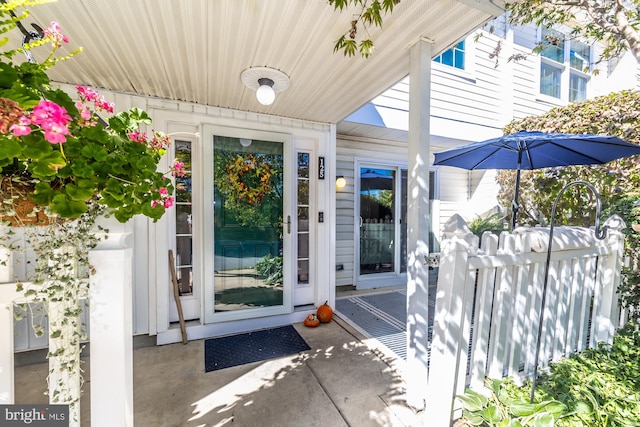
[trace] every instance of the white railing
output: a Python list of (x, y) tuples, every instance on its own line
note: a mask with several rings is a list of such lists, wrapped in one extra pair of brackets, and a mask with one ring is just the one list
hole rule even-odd
[[(89, 261), (96, 272), (90, 278), (89, 301), (89, 317), (92, 329), (90, 365), (91, 379), (90, 384), (91, 426), (133, 426), (133, 361), (132, 336), (132, 251), (129, 239), (130, 231), (127, 225), (116, 224), (109, 227), (112, 232), (89, 255)], [(13, 253), (0, 245), (0, 340), (3, 344), (0, 348), (0, 404), (15, 404), (14, 367), (14, 311), (16, 304), (28, 301), (24, 293), (16, 290), (16, 276), (21, 276), (16, 270), (24, 269), (24, 265), (13, 261)], [(79, 402), (71, 414), (70, 426), (78, 426), (80, 422)], [(55, 319), (55, 304), (49, 304), (46, 310), (49, 314), (48, 318)], [(64, 382), (73, 382), (68, 388), (76, 388), (80, 394), (80, 383), (65, 377)], [(59, 361), (53, 356), (48, 359), (51, 370)], [(48, 345), (50, 350), (57, 344), (50, 337)], [(56, 379), (49, 379), (50, 389), (55, 387)], [(49, 393), (50, 403), (54, 403), (53, 393)], [(34, 285), (24, 282), (23, 286), (27, 288)], [(0, 228), (0, 232), (7, 231)]]
[[(499, 237), (486, 232), (481, 243), (458, 218), (450, 223), (453, 228), (447, 230), (439, 256), (439, 270), (426, 402), (426, 418), (435, 426), (449, 426), (452, 419), (461, 415), (454, 397), (463, 393), (466, 386), (481, 389), (485, 377), (496, 378), (511, 376), (519, 380), (532, 375), (534, 368), (543, 284), (545, 277), (549, 228), (520, 228), (511, 233), (504, 232)], [(620, 318), (616, 291), (620, 281), (625, 223), (616, 215), (607, 220), (608, 232), (604, 240), (596, 239), (592, 229), (569, 227), (556, 227), (548, 270), (548, 285), (538, 366), (545, 367), (550, 362), (604, 342), (611, 343)]]

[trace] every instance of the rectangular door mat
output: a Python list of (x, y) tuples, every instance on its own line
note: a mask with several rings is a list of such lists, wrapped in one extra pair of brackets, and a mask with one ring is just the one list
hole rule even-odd
[(292, 325), (262, 330), (230, 336), (205, 340), (205, 372), (207, 372), (288, 355), (311, 349), (298, 333)]

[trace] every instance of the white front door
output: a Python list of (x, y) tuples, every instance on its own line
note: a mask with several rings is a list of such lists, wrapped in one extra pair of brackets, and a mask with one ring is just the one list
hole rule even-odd
[[(295, 306), (313, 305), (316, 294), (316, 222), (318, 215), (314, 202), (316, 198), (317, 160), (314, 141), (294, 141), (286, 134), (213, 126), (204, 128), (202, 143), (194, 144), (184, 141), (176, 142), (176, 157), (184, 162), (188, 173), (186, 177), (176, 179), (179, 189), (176, 193), (176, 267), (185, 319), (198, 319), (202, 307), (204, 323), (209, 323), (267, 316), (292, 312)], [(177, 314), (172, 312), (172, 320), (177, 320)]]

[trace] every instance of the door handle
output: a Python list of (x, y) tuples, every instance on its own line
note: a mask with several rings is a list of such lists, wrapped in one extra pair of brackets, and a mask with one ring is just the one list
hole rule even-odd
[(289, 215), (287, 215), (287, 222), (283, 222), (282, 224), (287, 226), (287, 234), (290, 234), (291, 232), (291, 216)]

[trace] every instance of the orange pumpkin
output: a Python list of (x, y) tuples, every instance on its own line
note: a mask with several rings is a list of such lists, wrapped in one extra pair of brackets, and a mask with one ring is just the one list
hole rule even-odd
[(322, 305), (318, 308), (317, 312), (317, 316), (320, 322), (325, 323), (329, 323), (332, 319), (333, 312), (331, 307), (328, 305), (328, 301)]
[(309, 314), (303, 322), (305, 326), (310, 327), (316, 327), (318, 326), (320, 322), (318, 318), (315, 314)]

